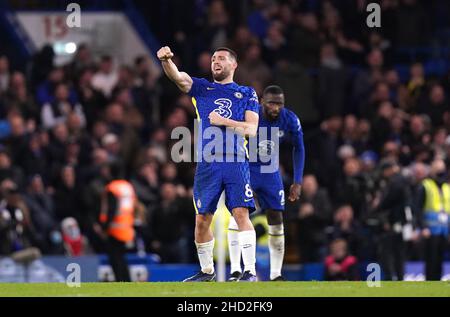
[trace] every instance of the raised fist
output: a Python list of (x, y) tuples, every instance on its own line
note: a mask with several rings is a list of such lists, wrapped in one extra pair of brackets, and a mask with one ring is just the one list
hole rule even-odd
[(172, 58), (174, 55), (171, 51), (171, 49), (167, 46), (163, 46), (165, 47), (160, 48), (157, 53), (157, 57), (162, 61), (166, 61)]

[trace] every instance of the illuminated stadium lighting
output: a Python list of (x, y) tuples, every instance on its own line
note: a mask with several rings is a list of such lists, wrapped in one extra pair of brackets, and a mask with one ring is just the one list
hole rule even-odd
[(67, 54), (71, 54), (75, 53), (77, 49), (77, 45), (73, 42), (69, 42), (65, 44), (65, 51)]

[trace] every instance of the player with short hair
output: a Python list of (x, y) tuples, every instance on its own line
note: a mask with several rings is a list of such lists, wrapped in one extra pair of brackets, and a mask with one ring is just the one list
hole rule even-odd
[[(157, 53), (165, 73), (182, 91), (189, 94), (192, 98), (199, 124), (198, 148), (201, 152), (194, 179), (194, 206), (196, 210), (195, 241), (201, 269), (199, 273), (185, 280), (189, 282), (210, 281), (216, 280), (213, 259), (214, 238), (210, 227), (221, 193), (225, 190), (225, 204), (232, 214), (236, 221), (239, 232), (237, 238), (242, 254), (245, 270), (239, 281), (256, 281), (255, 263), (256, 259), (256, 235), (252, 224), (249, 218), (249, 213), (255, 210), (252, 190), (250, 186), (250, 175), (246, 144), (246, 137), (256, 135), (259, 107), (257, 96), (252, 88), (238, 85), (232, 80), (237, 66), (237, 56), (233, 51), (227, 48), (217, 48), (211, 58), (211, 70), (215, 82), (210, 82), (205, 79), (192, 77), (184, 72), (180, 72), (172, 60), (173, 54), (168, 46), (161, 48)], [(216, 142), (215, 147), (208, 146), (213, 142), (208, 134), (218, 133), (222, 140), (218, 147)]]
[[(283, 90), (278, 86), (273, 85), (265, 88), (261, 102), (262, 106), (260, 110), (257, 140), (257, 160), (250, 162), (251, 181), (252, 187), (261, 208), (266, 213), (268, 224), (268, 242), (270, 257), (270, 280), (275, 281), (284, 281), (281, 272), (284, 254), (284, 241), (283, 212), (285, 203), (284, 188), (278, 164), (278, 154), (275, 147), (275, 142), (281, 142), (288, 139), (293, 145), (293, 161), (294, 183), (290, 186), (289, 201), (296, 201), (300, 197), (305, 155), (302, 129), (300, 121), (296, 114), (284, 107), (285, 99)], [(240, 263), (241, 257), (240, 250), (236, 245), (237, 238), (235, 221), (231, 217), (228, 233), (228, 239), (231, 267), (231, 275), (228, 281), (237, 281), (241, 275), (241, 267)], [(277, 163), (275, 172), (265, 172), (262, 166), (271, 164), (273, 159)], [(271, 135), (271, 128), (278, 128), (278, 135)], [(270, 162), (268, 159), (262, 160), (262, 156), (270, 155)], [(263, 128), (266, 132), (262, 133)]]

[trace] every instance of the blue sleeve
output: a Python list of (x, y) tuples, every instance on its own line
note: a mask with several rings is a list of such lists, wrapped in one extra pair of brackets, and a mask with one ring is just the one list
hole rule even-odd
[(187, 93), (192, 97), (196, 97), (200, 95), (206, 89), (201, 89), (204, 88), (208, 83), (208, 81), (207, 80), (202, 78), (192, 77), (193, 82), (192, 85), (191, 90)]
[(247, 103), (246, 110), (252, 111), (257, 113), (258, 115), (259, 113), (259, 107), (258, 97), (254, 89), (249, 87), (248, 94), (248, 101)]
[(303, 139), (303, 133), (300, 121), (298, 117), (294, 113), (290, 111), (289, 114), (290, 123), (289, 126), (289, 131), (291, 136), (291, 140), (293, 144), (293, 164), (294, 182), (300, 184), (302, 183), (304, 167), (305, 157), (305, 151)]

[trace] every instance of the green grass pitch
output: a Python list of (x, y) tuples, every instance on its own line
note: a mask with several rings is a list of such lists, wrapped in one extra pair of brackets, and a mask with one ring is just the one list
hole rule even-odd
[(269, 282), (247, 283), (156, 283), (81, 283), (80, 287), (71, 288), (62, 283), (33, 284), (5, 283), (0, 284), (0, 296), (29, 297), (47, 296), (106, 297), (110, 296), (119, 297), (253, 297), (356, 297), (362, 296), (367, 297), (389, 297), (393, 296), (406, 297), (410, 296), (427, 297), (450, 297), (450, 282), (381, 282), (381, 287), (369, 288), (365, 282)]

